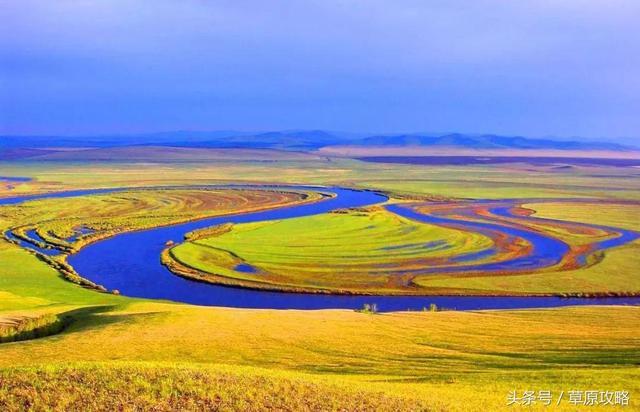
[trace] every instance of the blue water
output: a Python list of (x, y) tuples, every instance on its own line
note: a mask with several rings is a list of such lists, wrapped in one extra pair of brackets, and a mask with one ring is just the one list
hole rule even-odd
[[(533, 247), (531, 253), (527, 255), (505, 260), (474, 264), (454, 266), (442, 266), (413, 270), (405, 273), (425, 274), (432, 273), (442, 273), (454, 271), (480, 271), (488, 273), (510, 271), (518, 268), (531, 270), (554, 265), (560, 262), (562, 258), (569, 250), (569, 246), (560, 240), (535, 232), (496, 223), (469, 221), (464, 221), (427, 214), (417, 212), (409, 207), (396, 204), (386, 206), (389, 211), (407, 218), (428, 223), (449, 226), (460, 227), (477, 232), (495, 231), (505, 233), (511, 236), (526, 239)], [(474, 258), (486, 258), (495, 254), (495, 250), (488, 249), (471, 255), (471, 254), (460, 256), (456, 259), (464, 261)]]
[[(640, 234), (636, 232), (620, 228), (594, 224), (584, 224), (576, 222), (566, 222), (573, 226), (581, 226), (587, 228), (598, 229), (609, 232), (618, 232), (619, 236), (604, 240), (593, 244), (593, 250), (602, 250), (623, 245), (640, 238)], [(507, 217), (513, 217), (509, 207), (500, 207), (490, 209), (490, 212), (498, 216)], [(525, 220), (543, 222), (556, 222), (551, 219), (542, 218), (534, 216), (518, 216), (518, 219)], [(585, 258), (586, 256), (581, 257)]]
[(22, 247), (24, 248), (28, 248), (34, 250), (38, 250), (40, 249), (36, 247), (30, 243), (20, 238), (19, 238), (9, 231), (5, 232), (5, 234), (8, 238), (12, 240)]
[[(546, 297), (466, 297), (444, 296), (429, 297), (411, 296), (365, 296), (302, 294), (258, 291), (214, 285), (189, 280), (174, 275), (160, 264), (159, 256), (168, 239), (182, 239), (185, 233), (197, 229), (227, 222), (242, 223), (304, 216), (326, 212), (337, 208), (358, 207), (379, 203), (387, 200), (383, 195), (367, 191), (358, 191), (340, 188), (325, 189), (338, 195), (313, 204), (295, 206), (274, 210), (214, 218), (177, 225), (121, 234), (87, 246), (78, 253), (69, 257), (69, 262), (83, 277), (112, 289), (117, 289), (124, 295), (143, 298), (162, 299), (202, 305), (255, 308), (295, 309), (360, 308), (366, 303), (376, 303), (380, 311), (419, 310), (433, 303), (441, 307), (462, 310), (549, 307), (576, 305), (640, 304), (640, 298), (599, 298), (595, 299)], [(0, 204), (13, 204), (28, 200), (47, 197), (61, 198), (86, 194), (110, 192), (115, 190), (87, 190), (0, 200)]]
[[(49, 256), (55, 256), (61, 253), (59, 250), (55, 249), (42, 248), (32, 244), (31, 243), (31, 247), (39, 252)], [(45, 244), (47, 243), (40, 235), (39, 236), (34, 228), (26, 232), (26, 234), (29, 238), (37, 242), (40, 242)]]
[(32, 180), (32, 178), (26, 177), (16, 177), (4, 176), (0, 176), (0, 181), (13, 182), (17, 182), (15, 183), (22, 182), (28, 182)]
[(235, 266), (233, 270), (244, 273), (257, 273), (258, 271), (256, 268), (248, 264), (244, 263)]
[(76, 241), (81, 237), (85, 235), (90, 234), (94, 232), (94, 230), (86, 227), (82, 227), (75, 229), (75, 234), (65, 239), (66, 242), (72, 243)]
[[(12, 240), (22, 247), (26, 249), (32, 250), (49, 256), (58, 256), (61, 252), (56, 249), (52, 249), (42, 248), (38, 246), (33, 243), (29, 242), (18, 237), (9, 231), (5, 232), (5, 234), (8, 238)], [(26, 231), (26, 235), (33, 240), (36, 241), (45, 242), (34, 230)]]

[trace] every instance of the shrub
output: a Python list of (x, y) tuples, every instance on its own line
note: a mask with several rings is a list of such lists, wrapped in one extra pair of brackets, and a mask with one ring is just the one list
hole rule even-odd
[(377, 304), (373, 303), (371, 304), (365, 303), (361, 309), (355, 311), (362, 313), (374, 314), (378, 312)]
[(47, 314), (37, 317), (30, 317), (9, 319), (0, 325), (0, 343), (9, 342), (32, 339), (51, 335), (60, 332), (64, 327), (67, 320), (59, 318), (56, 314)]

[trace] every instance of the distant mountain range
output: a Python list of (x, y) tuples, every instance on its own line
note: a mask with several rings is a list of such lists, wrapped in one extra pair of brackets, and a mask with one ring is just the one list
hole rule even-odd
[(528, 138), (518, 136), (476, 135), (454, 133), (438, 135), (416, 134), (378, 135), (363, 137), (358, 137), (319, 130), (301, 130), (299, 131), (279, 131), (255, 133), (228, 131), (196, 132), (182, 131), (126, 136), (104, 136), (70, 137), (42, 136), (35, 137), (13, 136), (0, 137), (0, 150), (5, 151), (4, 159), (9, 151), (18, 154), (27, 154), (34, 149), (45, 150), (65, 148), (96, 148), (134, 146), (161, 146), (195, 148), (217, 148), (270, 149), (294, 151), (311, 151), (330, 146), (396, 147), (401, 146), (444, 147), (475, 149), (502, 149), (575, 150), (593, 150), (624, 151), (639, 150), (634, 147), (611, 142), (577, 141)]
[(359, 146), (428, 146), (451, 147), (478, 149), (534, 149), (557, 150), (612, 150), (616, 151), (627, 150), (634, 150), (633, 147), (621, 145), (617, 143), (605, 142), (571, 141), (527, 138), (518, 136), (514, 137), (493, 135), (469, 135), (455, 133), (438, 136), (405, 135), (375, 136), (369, 137), (355, 141), (351, 144)]

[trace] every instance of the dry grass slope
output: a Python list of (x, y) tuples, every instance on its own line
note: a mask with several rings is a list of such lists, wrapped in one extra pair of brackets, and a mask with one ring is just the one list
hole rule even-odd
[(240, 373), (212, 367), (151, 365), (147, 364), (85, 365), (74, 366), (10, 369), (0, 371), (0, 410), (8, 412), (29, 410), (36, 411), (205, 411), (263, 411), (267, 410), (290, 411), (415, 411), (428, 410), (424, 402), (363, 389), (355, 390), (310, 380), (285, 378), (249, 372)]

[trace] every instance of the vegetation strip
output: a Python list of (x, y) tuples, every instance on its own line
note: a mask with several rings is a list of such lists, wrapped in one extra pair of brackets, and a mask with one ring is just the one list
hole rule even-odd
[(36, 316), (28, 315), (0, 315), (0, 343), (13, 342), (41, 338), (59, 333), (72, 322), (72, 315), (68, 313), (58, 314), (48, 313)]
[[(136, 191), (124, 190), (120, 191), (112, 190), (107, 193), (60, 199), (54, 197), (41, 200), (31, 200), (27, 206), (21, 204), (4, 206), (8, 217), (16, 216), (17, 221), (29, 222), (4, 231), (3, 238), (7, 241), (24, 247), (43, 261), (59, 271), (64, 278), (74, 283), (100, 291), (107, 291), (104, 287), (82, 277), (66, 262), (67, 255), (78, 252), (84, 246), (121, 233), (193, 221), (213, 216), (271, 209), (293, 204), (304, 204), (321, 200), (323, 195), (319, 193), (301, 191), (297, 192), (268, 188), (258, 189), (254, 187), (245, 189), (233, 188), (181, 189), (177, 188), (163, 189), (156, 192), (143, 189)], [(35, 221), (43, 216), (29, 216), (35, 202), (37, 212), (39, 205), (55, 204), (54, 208), (48, 209), (45, 220)], [(85, 228), (84, 233), (78, 232), (78, 228)]]

